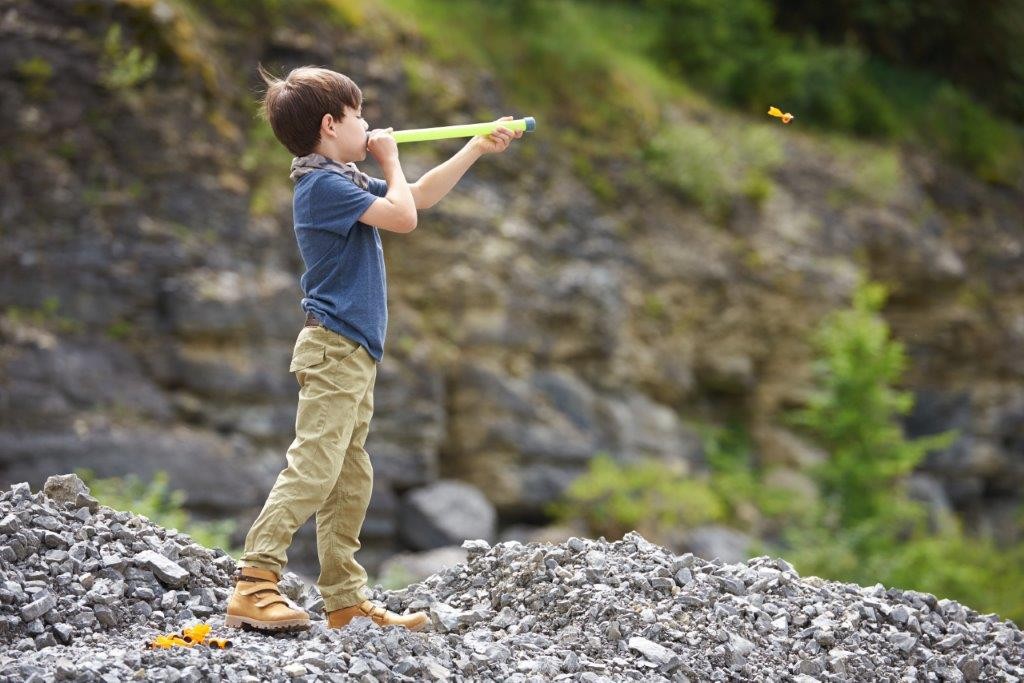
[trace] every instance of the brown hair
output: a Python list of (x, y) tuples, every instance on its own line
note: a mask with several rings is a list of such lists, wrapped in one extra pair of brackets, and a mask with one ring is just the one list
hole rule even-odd
[(269, 122), (277, 139), (290, 151), (297, 156), (304, 156), (311, 153), (320, 140), (320, 127), (323, 116), (328, 113), (338, 120), (343, 118), (345, 105), (358, 110), (362, 101), (362, 92), (351, 79), (343, 74), (321, 67), (305, 66), (292, 69), (284, 80), (277, 78), (258, 65), (258, 72), (267, 87), (261, 106), (261, 112)]

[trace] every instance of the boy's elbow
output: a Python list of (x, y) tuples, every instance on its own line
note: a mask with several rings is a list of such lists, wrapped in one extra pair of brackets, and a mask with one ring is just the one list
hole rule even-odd
[(417, 226), (418, 220), (418, 216), (416, 211), (414, 210), (411, 214), (407, 221), (406, 226), (406, 232), (412, 232)]

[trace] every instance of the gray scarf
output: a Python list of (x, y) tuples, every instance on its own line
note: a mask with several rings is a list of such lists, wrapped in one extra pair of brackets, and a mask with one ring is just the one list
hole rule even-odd
[(292, 158), (290, 178), (294, 181), (311, 172), (321, 169), (336, 173), (347, 177), (362, 189), (369, 189), (369, 176), (361, 171), (351, 162), (343, 164), (315, 152), (308, 155)]

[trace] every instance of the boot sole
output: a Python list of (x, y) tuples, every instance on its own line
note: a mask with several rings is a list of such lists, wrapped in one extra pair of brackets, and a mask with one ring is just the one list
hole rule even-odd
[(410, 630), (418, 632), (424, 630), (431, 622), (428, 620), (417, 626), (412, 626), (406, 627)]
[(311, 624), (309, 619), (298, 619), (274, 621), (263, 621), (241, 616), (227, 615), (225, 618), (225, 627), (245, 628), (268, 632), (288, 632), (309, 630)]

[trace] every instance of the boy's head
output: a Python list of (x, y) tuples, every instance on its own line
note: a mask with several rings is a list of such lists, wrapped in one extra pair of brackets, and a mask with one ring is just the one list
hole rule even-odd
[(268, 87), (261, 105), (263, 114), (269, 121), (276, 137), (295, 156), (304, 156), (315, 151), (341, 162), (365, 160), (368, 123), (361, 116), (362, 94), (357, 85), (345, 75), (325, 68), (306, 66), (293, 69), (283, 80), (273, 76), (260, 66), (257, 70)]

